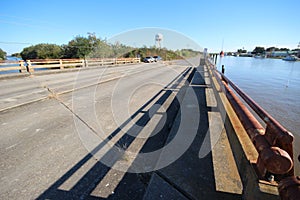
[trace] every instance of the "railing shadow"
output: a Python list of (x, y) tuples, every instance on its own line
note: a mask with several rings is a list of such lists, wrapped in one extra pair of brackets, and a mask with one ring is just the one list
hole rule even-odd
[[(208, 113), (217, 111), (218, 107), (211, 107), (207, 105), (207, 97), (206, 90), (207, 86), (203, 66), (199, 66), (197, 70), (188, 68), (171, 81), (167, 86), (155, 95), (114, 131), (108, 136), (107, 140), (110, 140), (120, 133), (124, 127), (130, 123), (133, 119), (142, 114), (136, 123), (139, 128), (133, 126), (128, 130), (138, 135), (151, 119), (149, 112), (144, 110), (147, 106), (154, 103), (157, 106), (151, 110), (157, 112), (159, 108), (157, 105), (162, 106), (170, 96), (174, 90), (179, 90), (177, 94), (166, 113), (166, 120), (161, 128), (159, 124), (154, 131), (158, 133), (147, 139), (143, 145), (139, 152), (144, 153), (151, 152), (161, 148), (172, 140), (175, 136), (180, 124), (173, 123), (176, 117), (180, 119), (183, 118), (180, 111), (181, 107), (178, 97), (183, 95), (184, 91), (180, 85), (184, 81), (183, 85), (191, 87), (197, 98), (197, 103), (199, 107), (200, 113), (194, 113), (200, 115), (197, 132), (193, 141), (187, 150), (181, 157), (171, 164), (164, 168), (153, 172), (145, 173), (139, 173), (119, 172), (107, 166), (100, 161), (96, 161), (90, 169), (68, 190), (61, 189), (61, 186), (66, 182), (89, 161), (93, 160), (93, 156), (103, 149), (107, 142), (102, 142), (76, 164), (45, 191), (37, 199), (139, 199), (143, 199), (151, 177), (151, 173), (155, 173), (161, 178), (188, 199), (242, 199), (242, 195), (226, 192), (217, 191), (215, 184), (215, 179), (212, 154), (211, 150), (204, 158), (199, 158), (199, 149), (205, 144), (207, 149), (212, 149), (210, 138), (205, 136), (212, 134), (209, 128), (209, 117)], [(109, 166), (112, 166), (122, 159), (123, 154), (111, 149), (100, 159), (110, 160)], [(116, 142), (125, 151), (134, 141), (136, 137), (126, 134)], [(111, 183), (101, 184), (109, 176), (116, 181), (114, 189), (110, 190)], [(106, 195), (100, 195), (94, 194), (95, 190), (101, 190), (106, 191)], [(132, 166), (137, 165), (134, 159)], [(171, 127), (176, 130), (170, 132)]]
[[(105, 141), (98, 145), (60, 178), (38, 197), (37, 199), (142, 199), (145, 192), (146, 187), (150, 177), (145, 174), (125, 173), (117, 185), (112, 194), (102, 198), (91, 194), (104, 177), (107, 175), (111, 168), (105, 165), (101, 162), (96, 162), (72, 188), (67, 191), (59, 188), (74, 175), (83, 166), (92, 159), (95, 154), (100, 151), (106, 145)], [(178, 89), (179, 84), (191, 73), (192, 68), (188, 67), (180, 74), (171, 81), (164, 89), (160, 91), (147, 102), (129, 118), (118, 128), (109, 135), (107, 139), (109, 140), (115, 137), (129, 122), (140, 114), (142, 115), (135, 124), (142, 128), (137, 129), (134, 126), (133, 128), (137, 136), (150, 119), (149, 112), (142, 111), (157, 98), (158, 98), (154, 105), (162, 105), (172, 93), (173, 89)], [(167, 130), (174, 118), (175, 109), (172, 109), (166, 113), (167, 117), (167, 122), (159, 134), (155, 135), (160, 137), (159, 144), (163, 144), (167, 136)], [(132, 143), (135, 137), (126, 134), (116, 143), (125, 150)], [(114, 150), (112, 149), (104, 155), (103, 159), (109, 160), (111, 155), (114, 155), (114, 158), (111, 158), (111, 165), (115, 164), (121, 157), (120, 153), (115, 154)], [(176, 98), (171, 106), (175, 108), (180, 106)], [(156, 111), (160, 108), (156, 107), (150, 112)]]
[[(230, 192), (217, 191), (215, 183), (216, 183), (214, 172), (213, 160), (211, 148), (213, 149), (210, 134), (213, 134), (210, 129), (209, 124), (209, 112), (218, 112), (218, 107), (214, 107), (208, 106), (206, 89), (211, 86), (207, 84), (205, 78), (209, 78), (205, 74), (204, 66), (198, 66), (194, 76), (191, 82), (191, 86), (195, 94), (197, 94), (197, 98), (200, 114), (199, 112), (200, 118), (196, 136), (192, 143), (185, 153), (180, 158), (170, 165), (158, 171), (158, 173), (162, 178), (179, 191), (186, 197), (190, 199), (242, 199), (241, 194), (229, 193)], [(199, 150), (203, 147), (208, 150), (206, 156), (199, 158)], [(176, 135), (170, 135), (170, 141)]]

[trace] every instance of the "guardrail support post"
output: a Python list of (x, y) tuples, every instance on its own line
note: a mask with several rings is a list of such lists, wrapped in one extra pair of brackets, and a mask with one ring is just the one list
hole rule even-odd
[(34, 68), (32, 68), (31, 62), (29, 59), (27, 62), (26, 60), (27, 66), (27, 70), (29, 73), (33, 73), (34, 72)]
[(19, 62), (20, 69), (19, 72), (22, 73), (28, 72), (27, 71), (25, 65), (24, 67), (24, 62), (25, 61), (21, 60)]
[(63, 63), (61, 59), (59, 61), (60, 65), (60, 69), (64, 69)]
[(286, 178), (280, 181), (279, 186), (278, 184), (278, 189), (280, 196), (282, 200), (296, 200), (300, 199), (300, 178), (299, 176), (295, 177), (296, 176), (293, 176)]

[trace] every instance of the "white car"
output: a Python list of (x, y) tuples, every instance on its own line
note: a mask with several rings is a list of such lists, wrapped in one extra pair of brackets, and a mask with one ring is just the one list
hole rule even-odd
[(149, 63), (155, 62), (155, 59), (153, 57), (149, 56), (147, 57), (145, 57), (143, 61)]

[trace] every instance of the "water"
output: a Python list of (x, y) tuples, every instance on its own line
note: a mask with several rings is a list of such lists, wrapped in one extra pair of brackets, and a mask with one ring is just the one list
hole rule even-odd
[[(7, 56), (5, 61), (4, 62), (4, 63), (0, 63), (1, 64), (0, 67), (1, 68), (10, 67), (14, 67), (20, 65), (16, 63), (12, 64), (11, 62), (13, 61), (17, 61), (21, 60), (20, 58), (9, 56)], [(1, 70), (0, 75), (3, 74), (18, 73), (19, 73), (19, 70), (12, 70), (8, 71), (2, 71)]]
[[(290, 62), (279, 59), (262, 59), (247, 57), (238, 57), (226, 56), (218, 59), (216, 66), (221, 72), (221, 66), (225, 65), (225, 75), (229, 78), (278, 121), (288, 130), (294, 134), (295, 138), (294, 146), (295, 150), (295, 158), (297, 158), (300, 153), (300, 62)], [(299, 162), (295, 161), (297, 165), (296, 170), (299, 176), (300, 169)]]
[[(3, 62), (5, 63), (0, 63), (0, 68), (10, 67), (14, 67), (19, 66), (19, 63), (11, 63), (12, 61), (16, 61), (16, 62), (23, 59), (20, 58), (11, 56), (7, 56), (5, 61)], [(8, 71), (2, 71), (1, 70), (0, 75), (3, 74), (20, 73), (19, 70), (10, 70)], [(39, 71), (48, 70), (47, 68), (36, 68), (35, 71)], [(24, 66), (27, 66), (27, 64), (28, 63), (24, 62)], [(31, 64), (34, 65), (36, 64)]]

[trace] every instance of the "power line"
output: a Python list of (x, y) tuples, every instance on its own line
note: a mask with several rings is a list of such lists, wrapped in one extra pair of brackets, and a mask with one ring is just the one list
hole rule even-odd
[(32, 45), (32, 43), (28, 43), (18, 42), (8, 42), (0, 41), (1, 44), (13, 44), (26, 45)]

